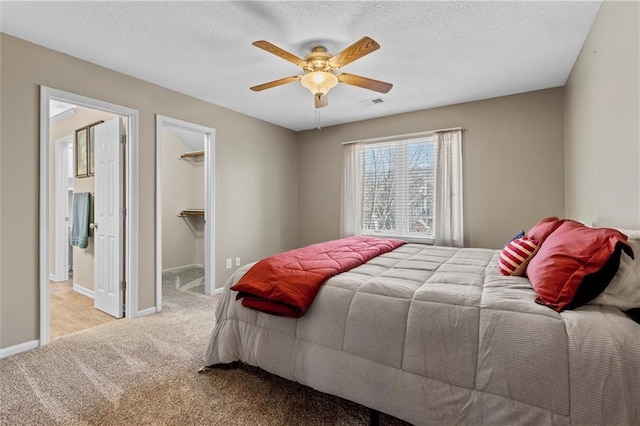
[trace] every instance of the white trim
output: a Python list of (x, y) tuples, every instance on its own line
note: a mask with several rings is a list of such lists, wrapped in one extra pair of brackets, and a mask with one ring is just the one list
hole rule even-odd
[(139, 317), (137, 318), (150, 315), (157, 313), (157, 311), (156, 307), (151, 307), (146, 309), (138, 311), (137, 310), (136, 317)]
[(49, 342), (50, 338), (50, 310), (49, 301), (50, 299), (48, 274), (49, 276), (49, 228), (48, 224), (49, 212), (49, 151), (50, 103), (51, 95), (47, 87), (41, 86), (40, 95), (40, 168), (39, 191), (39, 272), (40, 294), (40, 330), (38, 344), (43, 345)]
[(214, 295), (217, 295), (222, 293), (224, 289), (224, 287), (220, 287), (222, 288), (216, 288), (214, 291)]
[(124, 277), (127, 282), (126, 297), (127, 302), (125, 316), (129, 318), (137, 317), (138, 287), (138, 146), (139, 131), (138, 126), (139, 114), (137, 110), (52, 88), (45, 86), (40, 86), (40, 158), (39, 203), (40, 207), (39, 222), (39, 271), (40, 293), (40, 334), (39, 345), (45, 345), (50, 341), (49, 274), (49, 238), (48, 234), (49, 202), (49, 129), (50, 131), (49, 103), (51, 99), (55, 99), (73, 104), (116, 114), (124, 117), (127, 124), (126, 171), (127, 176), (126, 189), (126, 201), (127, 213), (125, 239), (125, 262), (127, 266)]
[(0, 359), (17, 354), (31, 350), (37, 348), (40, 344), (39, 340), (34, 340), (12, 346), (6, 348), (0, 349)]
[(126, 261), (125, 267), (126, 273), (125, 279), (127, 284), (125, 298), (126, 302), (125, 317), (130, 318), (136, 318), (138, 315), (138, 263), (139, 215), (139, 172), (138, 149), (139, 131), (138, 110), (131, 110), (132, 112), (129, 116), (127, 132), (127, 145), (126, 172), (128, 175), (126, 192), (127, 202), (127, 217), (125, 233)]
[(215, 130), (210, 128), (210, 132), (204, 134), (205, 166), (204, 174), (205, 208), (205, 275), (204, 292), (208, 295), (213, 295), (215, 288), (215, 190)]
[(73, 115), (77, 112), (77, 108), (75, 106), (73, 107), (68, 109), (50, 118), (50, 123), (55, 123)]
[(94, 291), (87, 288), (79, 284), (73, 283), (73, 290), (79, 293), (92, 299), (95, 299), (95, 295)]
[(162, 311), (162, 186), (162, 130), (164, 126), (178, 128), (202, 134), (204, 138), (205, 164), (204, 176), (205, 206), (205, 258), (204, 262), (205, 276), (205, 294), (212, 295), (214, 291), (215, 263), (215, 129), (158, 114), (156, 115), (156, 238), (156, 312)]
[(204, 268), (204, 266), (200, 264), (193, 264), (189, 265), (181, 266), (165, 269), (164, 269), (161, 271), (162, 273), (169, 272), (177, 271), (194, 267)]
[(447, 131), (458, 130), (464, 131), (463, 127), (454, 127), (452, 128), (448, 128), (432, 130), (425, 131), (384, 137), (365, 139), (348, 141), (341, 143), (344, 145), (358, 143), (377, 143), (390, 141), (403, 140), (432, 136), (434, 133)]
[(361, 232), (363, 233), (360, 235), (379, 238), (389, 238), (402, 240), (408, 243), (412, 243), (428, 245), (434, 245), (435, 238), (421, 237), (406, 235), (395, 234), (390, 232), (389, 233), (381, 232)]
[(156, 242), (155, 246), (156, 250), (155, 258), (156, 270), (155, 274), (156, 284), (155, 293), (156, 291), (156, 299), (155, 306), (156, 312), (162, 311), (162, 174), (161, 170), (162, 156), (162, 119), (160, 115), (156, 114), (156, 151), (155, 155), (156, 159), (155, 169), (156, 169), (155, 181), (156, 217), (155, 221), (156, 233)]

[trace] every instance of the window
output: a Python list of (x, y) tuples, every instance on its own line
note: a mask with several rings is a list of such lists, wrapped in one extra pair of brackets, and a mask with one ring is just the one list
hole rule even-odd
[(434, 239), (433, 214), (434, 163), (433, 158), (434, 146), (432, 137), (413, 140), (406, 140), (384, 143), (363, 145), (359, 151), (362, 189), (361, 212), (361, 234), (378, 234), (430, 239)]
[(463, 247), (462, 139), (462, 128), (445, 130), (349, 143), (345, 143), (341, 229), (342, 237), (361, 234), (393, 237), (448, 246)]

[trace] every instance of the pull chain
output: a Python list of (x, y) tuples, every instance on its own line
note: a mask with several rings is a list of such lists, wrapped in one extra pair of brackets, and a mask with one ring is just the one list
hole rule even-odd
[(315, 127), (317, 130), (321, 130), (320, 121), (320, 109), (316, 108), (315, 111)]

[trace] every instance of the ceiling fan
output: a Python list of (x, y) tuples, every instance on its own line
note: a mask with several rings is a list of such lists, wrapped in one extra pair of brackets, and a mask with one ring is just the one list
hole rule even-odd
[(324, 46), (316, 46), (302, 59), (267, 41), (262, 40), (253, 42), (253, 45), (301, 67), (305, 74), (287, 77), (251, 87), (252, 91), (260, 91), (300, 80), (302, 85), (311, 91), (314, 96), (316, 109), (328, 106), (327, 92), (332, 88), (336, 86), (339, 82), (379, 92), (386, 93), (392, 88), (392, 84), (352, 74), (342, 73), (336, 75), (335, 71), (352, 62), (380, 48), (380, 44), (366, 36), (359, 40), (335, 55), (331, 55)]

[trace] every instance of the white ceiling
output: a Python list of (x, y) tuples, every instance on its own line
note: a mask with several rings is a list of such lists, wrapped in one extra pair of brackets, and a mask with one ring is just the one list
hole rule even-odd
[[(315, 124), (315, 109), (311, 93), (297, 82), (259, 92), (249, 91), (250, 86), (301, 73), (295, 65), (250, 45), (255, 40), (267, 40), (303, 58), (315, 44), (324, 44), (333, 55), (365, 35), (380, 43), (380, 49), (344, 67), (344, 71), (392, 83), (394, 87), (385, 95), (341, 83), (329, 92), (329, 106), (320, 110), (320, 124), (326, 126), (411, 111), (564, 85), (602, 2), (573, 1), (423, 2), (348, 2), (326, 1), (262, 2), (2, 2), (0, 7), (1, 30), (6, 33), (91, 62), (293, 130), (311, 129)], [(370, 100), (382, 97), (383, 103), (373, 104)]]

